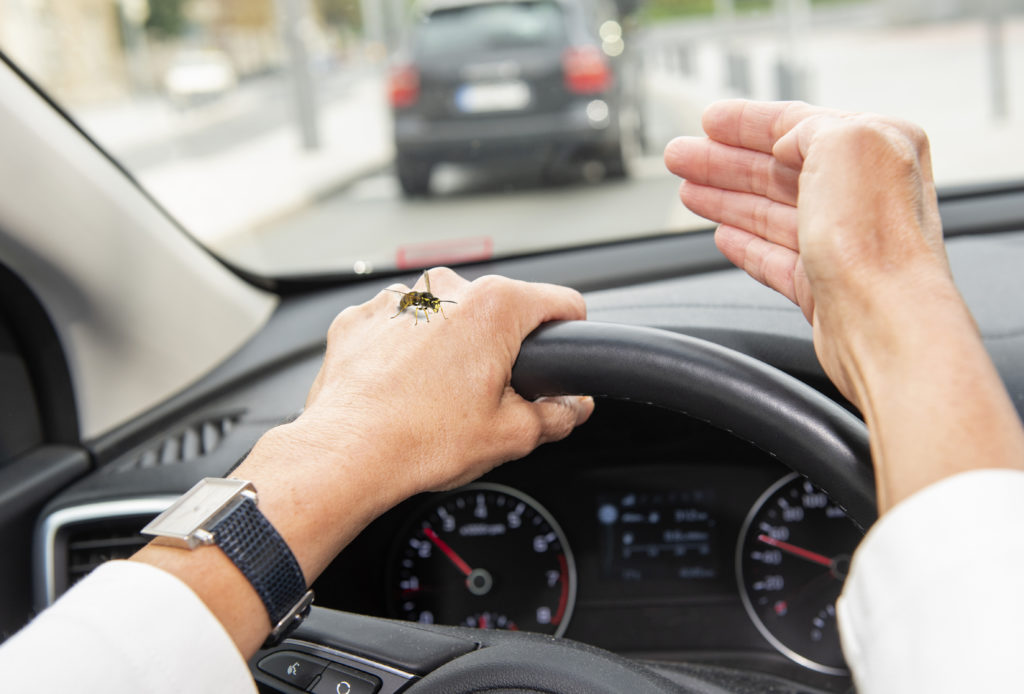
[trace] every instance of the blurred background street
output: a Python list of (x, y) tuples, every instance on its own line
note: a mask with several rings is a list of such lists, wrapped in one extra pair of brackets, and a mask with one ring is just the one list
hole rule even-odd
[[(443, 164), (436, 172), (430, 198), (404, 199), (393, 172), (395, 150), (388, 98), (389, 54), (399, 45), (404, 2), (348, 1), (83, 0), (51, 3), (41, 0), (0, 0), (0, 45), (34, 77), (50, 87), (75, 120), (136, 177), (189, 232), (236, 263), (254, 271), (283, 275), (408, 265), (545, 248), (551, 227), (558, 227), (559, 242), (614, 240), (621, 236), (621, 216), (628, 215), (631, 227), (661, 234), (703, 225), (675, 201), (676, 181), (662, 168), (660, 151), (673, 136), (700, 134), (700, 113), (709, 102), (723, 97), (798, 98), (842, 109), (879, 111), (920, 121), (931, 135), (937, 179), (946, 186), (1019, 177), (1024, 153), (1024, 25), (1021, 3), (907, 0), (650, 2), (626, 25), (626, 50), (636, 69), (644, 149), (630, 154), (629, 176), (617, 181), (586, 171), (553, 189), (523, 174)], [(64, 51), (61, 32), (80, 31), (83, 22), (99, 36), (88, 55)], [(487, 215), (496, 196), (502, 197), (501, 214)]]

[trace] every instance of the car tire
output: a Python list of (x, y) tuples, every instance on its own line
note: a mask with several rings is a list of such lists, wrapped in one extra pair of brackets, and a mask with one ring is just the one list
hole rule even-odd
[(433, 164), (420, 161), (398, 158), (396, 162), (396, 174), (403, 194), (407, 197), (427, 196), (430, 192), (430, 181), (433, 168)]

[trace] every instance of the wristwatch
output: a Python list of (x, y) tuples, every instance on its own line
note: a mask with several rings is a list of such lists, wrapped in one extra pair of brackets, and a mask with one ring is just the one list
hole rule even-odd
[(267, 648), (278, 644), (308, 615), (313, 599), (313, 591), (307, 589), (301, 568), (287, 544), (257, 507), (256, 490), (250, 481), (206, 477), (147, 525), (141, 532), (154, 537), (153, 543), (191, 549), (204, 545), (216, 544), (246, 577), (259, 595), (267, 611), (273, 628), (263, 647)]

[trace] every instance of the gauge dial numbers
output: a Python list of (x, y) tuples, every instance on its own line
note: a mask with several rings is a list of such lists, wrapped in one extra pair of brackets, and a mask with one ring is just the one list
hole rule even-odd
[(837, 505), (821, 490), (794, 472), (776, 482), (755, 502), (741, 530), (736, 559), (737, 574), (743, 603), (754, 624), (770, 643), (783, 654), (806, 667), (827, 674), (848, 675), (836, 627), (835, 604), (849, 568), (850, 557), (863, 534)]
[(389, 605), (392, 616), (418, 622), (537, 632), (561, 636), (569, 624), (576, 593), (576, 571), (573, 557), (563, 533), (551, 515), (537, 501), (509, 487), (491, 484), (476, 484), (434, 498), (417, 512), (398, 540), (389, 577)]

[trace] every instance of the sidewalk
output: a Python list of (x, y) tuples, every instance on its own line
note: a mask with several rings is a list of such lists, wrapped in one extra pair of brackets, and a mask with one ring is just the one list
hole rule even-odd
[(378, 74), (367, 74), (354, 83), (348, 96), (321, 107), (319, 113), (320, 147), (312, 152), (303, 149), (297, 125), (289, 124), (230, 149), (206, 157), (186, 159), (134, 173), (139, 181), (188, 230), (200, 241), (215, 249), (235, 237), (299, 209), (361, 177), (384, 168), (393, 160), (390, 111), (386, 101), (383, 80)]
[[(1010, 15), (1004, 24), (1009, 115), (1002, 119), (994, 117), (986, 26), (977, 19), (927, 24), (896, 26), (873, 25), (866, 21), (847, 26), (830, 24), (802, 37), (797, 49), (808, 78), (805, 99), (817, 104), (852, 111), (871, 111), (905, 118), (921, 124), (929, 134), (935, 177), (940, 186), (1024, 179), (1024, 16)], [(700, 135), (699, 119), (702, 109), (714, 100), (735, 97), (778, 99), (776, 67), (779, 59), (793, 50), (779, 35), (751, 36), (741, 43), (696, 35), (690, 27), (665, 27), (650, 37), (645, 52), (648, 94), (655, 104), (651, 138), (656, 147), (675, 134)], [(742, 94), (726, 85), (727, 50), (748, 60), (750, 91)]]

